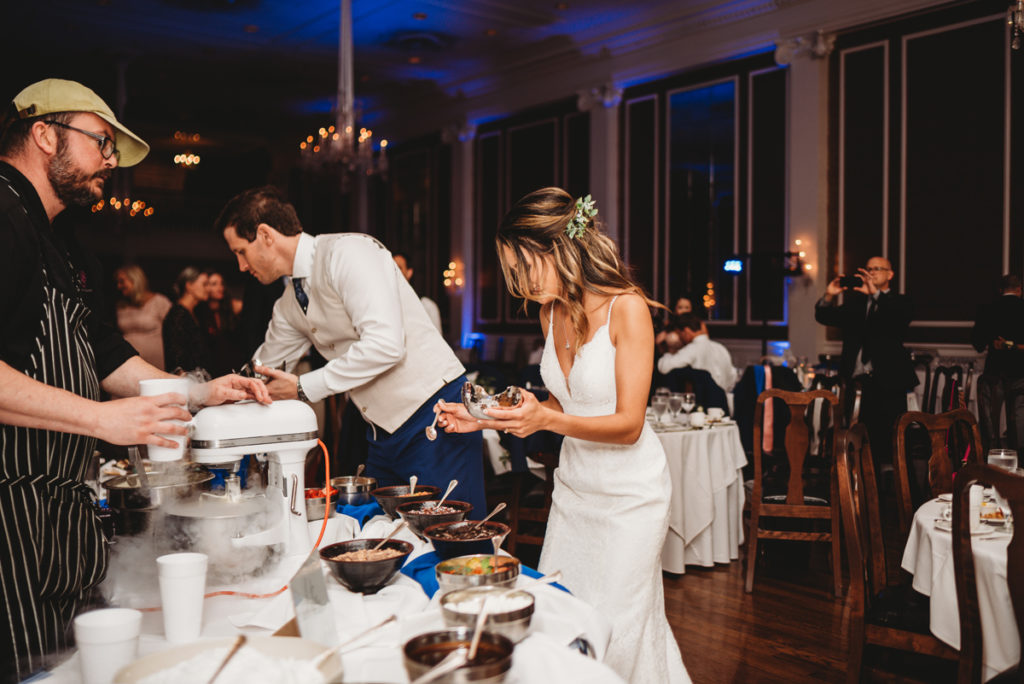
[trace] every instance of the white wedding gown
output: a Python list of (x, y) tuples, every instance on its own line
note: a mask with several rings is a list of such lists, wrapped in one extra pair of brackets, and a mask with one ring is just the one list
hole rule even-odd
[[(565, 585), (573, 594), (592, 605), (614, 626), (604, 661), (631, 684), (676, 684), (690, 681), (665, 614), (661, 568), (661, 550), (667, 531), (671, 481), (662, 445), (650, 427), (646, 424), (638, 441), (631, 445), (606, 444), (566, 437), (562, 444), (559, 466), (555, 472), (552, 504), (539, 565), (544, 574), (561, 569)], [(579, 351), (566, 382), (557, 357), (550, 322), (540, 371), (546, 387), (557, 399), (567, 415), (600, 416), (616, 412), (615, 353), (607, 321)]]

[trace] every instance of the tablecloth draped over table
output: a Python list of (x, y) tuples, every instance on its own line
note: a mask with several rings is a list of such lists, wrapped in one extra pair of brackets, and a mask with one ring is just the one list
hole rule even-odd
[(747, 462), (736, 424), (698, 430), (682, 430), (659, 431), (658, 435), (665, 449), (673, 485), (668, 533), (663, 547), (662, 564), (664, 571), (684, 574), (687, 563), (709, 567), (717, 563), (726, 563), (739, 558), (739, 547), (744, 539), (742, 512), (744, 504), (744, 490), (740, 471)]
[[(922, 505), (916, 512), (902, 560), (902, 567), (913, 575), (912, 588), (929, 597), (930, 613), (930, 631), (939, 639), (956, 649), (960, 648), (959, 614), (956, 591), (951, 532), (935, 528), (935, 519), (940, 517), (943, 503), (933, 500)], [(1006, 577), (1007, 547), (1011, 538), (1010, 534), (988, 533), (972, 538), (983, 640), (983, 677), (985, 681), (1016, 664), (1020, 658), (1019, 638)]]

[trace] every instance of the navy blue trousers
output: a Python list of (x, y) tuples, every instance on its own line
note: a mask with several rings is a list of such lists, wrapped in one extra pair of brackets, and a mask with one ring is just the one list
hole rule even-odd
[(424, 429), (431, 424), (434, 418), (433, 408), (440, 398), (448, 402), (461, 402), (460, 391), (467, 378), (463, 376), (444, 387), (417, 409), (415, 413), (393, 433), (389, 434), (379, 427), (370, 426), (367, 430), (368, 452), (366, 467), (366, 475), (376, 478), (379, 486), (407, 484), (411, 475), (417, 475), (419, 484), (439, 486), (444, 491), (452, 478), (460, 482), (448, 499), (470, 502), (474, 508), (466, 518), (480, 520), (487, 514), (484, 481), (482, 436), (480, 431), (466, 434), (446, 433), (438, 428), (436, 441), (427, 440)]

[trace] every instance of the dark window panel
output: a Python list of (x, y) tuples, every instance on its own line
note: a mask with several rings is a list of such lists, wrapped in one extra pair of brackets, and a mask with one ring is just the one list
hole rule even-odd
[(625, 209), (624, 256), (633, 268), (637, 280), (650, 292), (656, 296), (654, 277), (656, 270), (654, 262), (654, 249), (657, 220), (657, 190), (658, 186), (656, 150), (656, 134), (657, 98), (651, 97), (626, 104), (626, 170), (624, 193)]
[(494, 246), (494, 240), (503, 209), (501, 202), (501, 136), (499, 132), (478, 137), (478, 166), (479, 180), (477, 192), (479, 217), (478, 230), (479, 239), (475, 241), (477, 253), (476, 258), (477, 265), (475, 283), (476, 288), (477, 318), (479, 322), (493, 322), (499, 320), (501, 315), (501, 302), (504, 295), (503, 279)]
[(564, 118), (565, 124), (565, 188), (574, 198), (589, 193), (590, 177), (590, 114), (585, 112), (568, 115)]

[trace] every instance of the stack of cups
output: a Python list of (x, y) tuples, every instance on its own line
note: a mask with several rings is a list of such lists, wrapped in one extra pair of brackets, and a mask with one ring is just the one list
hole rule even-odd
[[(183, 395), (184, 403), (179, 405), (187, 410), (190, 381), (185, 378), (175, 378), (173, 379), (155, 379), (141, 380), (139, 384), (139, 396), (152, 396), (165, 394), (171, 392)], [(184, 456), (186, 438), (182, 435), (160, 435), (179, 444), (174, 448), (152, 445), (147, 446), (148, 456), (151, 461), (180, 461)], [(180, 424), (186, 424), (180, 421), (168, 421)]]
[(197, 640), (200, 635), (202, 624), (202, 615), (206, 576), (208, 562), (206, 554), (196, 553), (176, 553), (157, 557), (159, 583), (166, 640), (172, 643), (185, 643)]
[(96, 610), (81, 614), (74, 619), (73, 627), (76, 641), (78, 645), (83, 684), (109, 684), (118, 670), (136, 659), (138, 646), (142, 613), (137, 610), (118, 608)]

